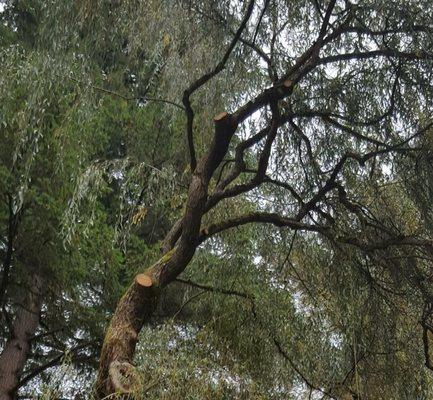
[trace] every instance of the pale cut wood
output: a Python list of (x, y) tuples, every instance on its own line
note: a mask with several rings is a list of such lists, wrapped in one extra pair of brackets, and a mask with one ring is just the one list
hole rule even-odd
[(228, 114), (228, 113), (224, 111), (225, 112), (222, 112), (218, 114), (214, 117), (214, 121), (216, 122), (220, 121), (225, 118)]
[(136, 283), (144, 287), (151, 287), (152, 285), (152, 281), (151, 277), (143, 273), (136, 275)]

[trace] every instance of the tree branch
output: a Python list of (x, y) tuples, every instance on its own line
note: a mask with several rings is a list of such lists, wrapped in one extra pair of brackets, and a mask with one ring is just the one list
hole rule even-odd
[(323, 57), (318, 60), (317, 65), (325, 65), (331, 63), (342, 61), (355, 60), (363, 60), (376, 58), (381, 57), (388, 57), (407, 60), (423, 60), (430, 59), (433, 57), (426, 52), (422, 50), (415, 53), (407, 52), (402, 52), (397, 50), (389, 49), (380, 49), (367, 52), (356, 52), (341, 54), (334, 55)]
[(254, 7), (254, 0), (251, 0), (248, 5), (246, 13), (242, 21), (222, 59), (213, 70), (202, 76), (190, 85), (184, 92), (182, 101), (185, 109), (187, 120), (187, 137), (190, 156), (190, 162), (191, 172), (194, 172), (197, 165), (194, 143), (193, 132), (194, 111), (193, 111), (190, 100), (190, 96), (197, 90), (204, 85), (211, 79), (223, 70), (233, 50), (240, 39), (243, 31), (245, 29)]
[(299, 220), (291, 218), (283, 217), (275, 213), (257, 212), (253, 212), (239, 217), (226, 220), (216, 224), (213, 224), (202, 230), (198, 240), (199, 244), (202, 243), (210, 237), (223, 231), (251, 223), (260, 223), (271, 224), (280, 227), (288, 227), (295, 230), (299, 230), (325, 233), (330, 228), (322, 225), (312, 225), (299, 222)]
[[(67, 350), (40, 366), (35, 368), (24, 377), (20, 381), (16, 386), (15, 391), (27, 384), (30, 381), (39, 375), (46, 370), (59, 364), (63, 361), (64, 357), (69, 353), (75, 353), (81, 350), (94, 344), (94, 342), (89, 342), (91, 343), (87, 343), (79, 345)], [(74, 360), (78, 360), (77, 354), (75, 354)]]

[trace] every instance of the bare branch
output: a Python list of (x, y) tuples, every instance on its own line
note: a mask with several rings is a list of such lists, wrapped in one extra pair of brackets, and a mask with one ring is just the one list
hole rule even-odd
[(146, 96), (127, 96), (117, 92), (99, 86), (93, 85), (75, 78), (70, 76), (63, 76), (57, 75), (61, 78), (65, 78), (77, 83), (89, 87), (94, 90), (113, 96), (118, 97), (124, 100), (129, 101), (135, 101), (142, 100), (140, 101), (158, 102), (168, 104), (176, 107), (182, 110), (184, 110), (183, 106), (177, 103), (170, 100), (152, 97)]
[(408, 52), (404, 52), (396, 50), (390, 49), (380, 49), (367, 52), (356, 52), (341, 54), (334, 55), (323, 57), (319, 59), (317, 65), (325, 65), (331, 63), (342, 61), (355, 60), (364, 60), (376, 58), (381, 57), (390, 57), (399, 59), (417, 61), (421, 60), (425, 60), (433, 58), (430, 54), (422, 50), (415, 52), (417, 53)]
[(216, 234), (229, 229), (251, 223), (260, 223), (271, 224), (280, 227), (288, 227), (295, 230), (311, 231), (325, 233), (330, 227), (319, 225), (312, 225), (300, 222), (296, 219), (283, 217), (275, 213), (258, 212), (255, 212), (214, 224), (202, 230), (198, 240), (199, 244)]
[[(46, 370), (50, 368), (60, 364), (63, 360), (67, 354), (72, 354), (72, 360), (76, 361), (84, 359), (77, 354), (75, 354), (79, 351), (94, 344), (94, 341), (89, 343), (84, 343), (67, 350), (53, 358), (49, 361), (35, 368), (24, 377), (20, 381), (16, 386), (15, 390), (17, 390), (25, 385), (30, 381), (39, 375)], [(86, 355), (84, 358), (88, 358)]]
[(253, 299), (253, 296), (245, 293), (234, 290), (230, 290), (222, 288), (219, 288), (211, 286), (200, 284), (192, 281), (179, 278), (176, 278), (175, 281), (183, 284), (203, 290), (218, 293), (220, 294), (233, 295), (241, 297), (248, 299)]
[(254, 45), (259, 31), (262, 20), (266, 12), (266, 10), (270, 2), (270, 0), (265, 0), (264, 5), (259, 17), (255, 31), (253, 37), (252, 44)]
[(223, 70), (234, 48), (239, 41), (243, 31), (246, 27), (254, 7), (254, 0), (251, 0), (248, 5), (246, 13), (238, 29), (224, 55), (222, 59), (213, 70), (202, 76), (190, 85), (184, 92), (182, 101), (184, 105), (187, 118), (187, 137), (190, 156), (190, 161), (191, 173), (195, 170), (197, 164), (194, 144), (193, 131), (194, 112), (191, 105), (190, 96), (197, 90), (218, 74)]

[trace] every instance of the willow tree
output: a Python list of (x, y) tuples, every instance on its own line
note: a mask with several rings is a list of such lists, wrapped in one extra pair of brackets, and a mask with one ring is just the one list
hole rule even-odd
[[(386, 291), (398, 291), (402, 279), (430, 305), (431, 293), (426, 276), (426, 255), (430, 254), (432, 242), (405, 190), (385, 191), (386, 182), (396, 180), (397, 165), (415, 164), (420, 140), (430, 132), (431, 94), (432, 8), (430, 2), (355, 2), (330, 0), (326, 2), (249, 1), (242, 6), (242, 14), (213, 2), (193, 2), (183, 5), (190, 14), (190, 26), (182, 24), (182, 33), (169, 25), (164, 39), (172, 44), (167, 50), (165, 70), (180, 73), (182, 80), (173, 78), (166, 87), (169, 100), (181, 104), (185, 114), (185, 134), (188, 146), (190, 179), (185, 198), (183, 215), (169, 229), (163, 241), (161, 258), (137, 275), (120, 300), (109, 324), (102, 349), (96, 387), (99, 398), (115, 393), (128, 394), (136, 392), (139, 385), (133, 359), (140, 332), (155, 312), (161, 291), (188, 269), (198, 248), (234, 229), (249, 224), (266, 224), (295, 232), (304, 242), (305, 264), (309, 264), (308, 242), (325, 249), (322, 260), (338, 270), (339, 262), (360, 267), (364, 277)], [(224, 27), (226, 34), (218, 46), (207, 46), (206, 56), (214, 62), (200, 64), (185, 86), (184, 70), (179, 71), (179, 54), (194, 54), (196, 42), (187, 40), (200, 24)], [(134, 31), (133, 44), (138, 47), (150, 29), (160, 26), (139, 13), (138, 21), (144, 32)], [(215, 101), (208, 108), (203, 101), (210, 93), (217, 93), (220, 109), (213, 118), (213, 133), (209, 136), (209, 113), (215, 110)], [(328, 397), (336, 396), (337, 389), (311, 383), (295, 365), (291, 364), (311, 389), (322, 391)], [(159, 10), (171, 23), (179, 11), (177, 2), (166, 2)], [(431, 368), (428, 338), (432, 327), (424, 322), (426, 365)], [(392, 257), (411, 261), (393, 270), (397, 263), (384, 262)], [(142, 355), (151, 344), (141, 337)], [(317, 276), (306, 275), (313, 284), (321, 284)], [(276, 338), (274, 343), (279, 353), (285, 353)], [(227, 82), (243, 82), (231, 90)], [(428, 321), (430, 308), (426, 307), (424, 321)], [(390, 277), (384, 283), (380, 278), (381, 274)], [(406, 200), (401, 209), (397, 199)], [(374, 273), (368, 268), (369, 263), (374, 265)]]
[[(100, 312), (110, 303), (109, 296), (100, 296), (92, 289), (102, 281), (91, 279), (91, 270), (96, 271), (109, 260), (111, 267), (98, 277), (116, 275), (121, 258), (120, 251), (112, 247), (113, 231), (107, 229), (107, 214), (100, 202), (94, 211), (94, 226), (86, 226), (91, 230), (97, 226), (102, 242), (89, 242), (85, 237), (85, 229), (79, 224), (72, 228), (70, 242), (65, 241), (63, 225), (76, 184), (75, 179), (96, 152), (104, 152), (105, 141), (79, 143), (87, 136), (86, 131), (94, 138), (97, 130), (87, 130), (92, 124), (91, 101), (74, 82), (58, 76), (58, 70), (78, 72), (81, 67), (71, 59), (60, 59), (46, 53), (31, 50), (23, 40), (17, 40), (15, 36), (22, 32), (18, 28), (16, 33), (10, 31), (11, 43), (2, 46), (0, 56), (2, 61), (0, 90), (2, 101), (0, 113), (1, 125), (0, 134), (2, 145), (0, 156), (1, 208), (0, 219), (2, 247), (1, 252), (2, 263), (0, 287), (1, 326), (0, 381), (0, 398), (5, 399), (11, 398), (34, 378), (40, 378), (47, 369), (60, 363), (67, 352), (86, 370), (92, 363), (90, 354), (97, 352), (98, 346), (91, 332), (99, 331), (98, 322), (104, 315), (85, 311), (83, 305), (89, 297), (100, 303)], [(114, 283), (110, 292), (120, 290), (114, 279), (108, 279)], [(80, 136), (69, 133), (78, 131), (78, 125), (82, 128)], [(87, 209), (81, 214), (89, 217), (92, 213)]]
[[(116, 392), (144, 397), (217, 397), (212, 382), (225, 387), (219, 397), (286, 398), (301, 386), (303, 396), (392, 398), (431, 398), (431, 287), (431, 165), (430, 96), (432, 7), (428, 2), (264, 1), (237, 2), (228, 1), (97, 1), (55, 2), (9, 0), (3, 13), (0, 37), (2, 63), (0, 132), (3, 146), (0, 152), (3, 314), (14, 323), (1, 325), (0, 387), (5, 398), (14, 397), (18, 389), (62, 361), (72, 342), (74, 366), (93, 366), (105, 317), (113, 312), (102, 350), (96, 388), (99, 398)], [(162, 325), (161, 303), (176, 299), (181, 305), (168, 310), (169, 323)], [(185, 342), (183, 358), (177, 359), (169, 350), (175, 342)], [(114, 297), (133, 280), (114, 312)], [(170, 321), (181, 318), (185, 326), (173, 326)], [(20, 304), (28, 298), (34, 310)]]
[[(123, 219), (129, 218), (127, 203), (119, 200), (120, 194), (132, 190), (127, 179), (113, 179), (113, 171), (132, 170), (129, 160), (118, 161), (130, 146), (123, 133), (127, 131), (135, 145), (141, 140), (150, 143), (157, 136), (148, 133), (157, 122), (152, 107), (140, 108), (119, 95), (132, 83), (124, 78), (124, 59), (118, 31), (120, 23), (113, 27), (111, 41), (103, 46), (100, 28), (91, 35), (87, 30), (89, 25), (84, 23), (78, 36), (75, 23), (85, 20), (85, 2), (76, 5), (60, 2), (49, 7), (43, 2), (8, 1), (2, 6), (0, 16), (0, 96), (2, 100), (0, 108), (0, 258), (0, 399), (35, 395), (32, 390), (39, 394), (57, 366), (67, 359), (85, 376), (94, 371), (107, 311), (111, 313), (125, 280), (131, 279), (128, 269), (134, 261), (125, 262), (125, 248), (132, 253), (139, 248), (141, 256), (152, 252), (152, 242), (158, 233), (142, 233), (148, 246), (138, 243), (136, 236), (124, 244)], [(167, 152), (160, 151), (156, 154), (150, 147), (127, 154), (158, 169), (167, 157), (170, 140), (165, 140)], [(96, 88), (103, 71), (120, 93), (115, 97)], [(142, 166), (134, 171), (142, 180), (152, 179), (151, 169)], [(75, 21), (63, 25), (62, 35), (58, 35), (59, 21), (64, 22), (75, 16)], [(158, 134), (157, 139), (163, 140), (171, 133), (164, 127)], [(143, 74), (153, 75), (156, 65), (144, 66)], [(104, 3), (99, 18), (104, 12), (109, 21), (109, 7)], [(100, 52), (92, 51), (96, 43)]]

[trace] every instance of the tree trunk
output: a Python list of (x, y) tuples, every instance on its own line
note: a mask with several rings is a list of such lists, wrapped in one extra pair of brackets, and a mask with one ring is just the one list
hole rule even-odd
[[(100, 399), (115, 393), (126, 396), (139, 390), (139, 383), (132, 361), (139, 334), (144, 323), (148, 321), (154, 312), (161, 288), (173, 281), (186, 267), (192, 258), (198, 245), (198, 238), (201, 224), (201, 220), (206, 208), (209, 182), (214, 172), (227, 152), (230, 141), (238, 125), (228, 113), (222, 113), (215, 117), (215, 135), (208, 151), (199, 162), (192, 175), (185, 212), (181, 222), (178, 227), (180, 232), (172, 237), (173, 232), (169, 233), (164, 243), (171, 243), (164, 250), (168, 251), (160, 260), (137, 277), (120, 300), (108, 327), (101, 352), (99, 370), (95, 390), (95, 396)], [(174, 232), (179, 230), (174, 226)]]
[(135, 372), (131, 364), (136, 344), (138, 340), (138, 335), (143, 325), (151, 316), (155, 309), (158, 297), (158, 291), (150, 286), (142, 286), (137, 278), (120, 300), (114, 315), (107, 330), (101, 354), (99, 370), (96, 386), (96, 393), (99, 398), (103, 398), (109, 394), (117, 392), (126, 393), (133, 392), (136, 388), (138, 382), (135, 378)]
[(42, 305), (43, 293), (43, 280), (38, 270), (29, 271), (29, 277), (28, 288), (22, 305), (19, 306), (12, 327), (10, 338), (7, 342), (0, 356), (0, 400), (11, 400), (15, 398), (18, 384), (24, 367), (27, 360), (31, 345), (31, 339), (34, 335), (39, 324), (39, 317)]

